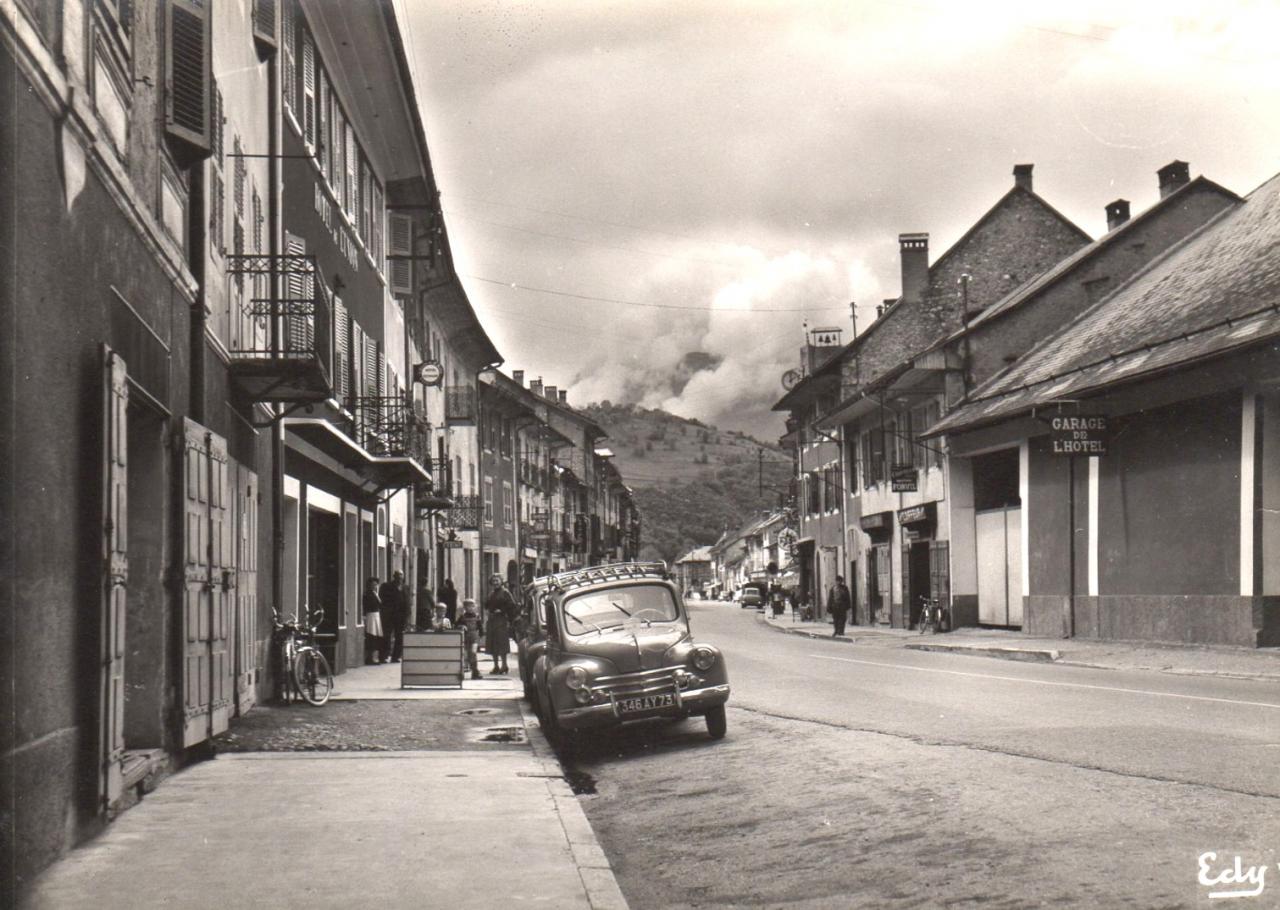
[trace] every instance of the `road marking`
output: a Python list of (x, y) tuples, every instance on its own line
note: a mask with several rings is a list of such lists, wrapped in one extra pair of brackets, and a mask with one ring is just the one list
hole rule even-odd
[(1267, 708), (1280, 710), (1280, 704), (1146, 690), (1090, 684), (1041, 680), (990, 674), (896, 664), (817, 654), (808, 655), (819, 659), (895, 669), (939, 673), (967, 677), (1009, 681), (1055, 687), (1063, 687), (1096, 690), (1220, 703)]

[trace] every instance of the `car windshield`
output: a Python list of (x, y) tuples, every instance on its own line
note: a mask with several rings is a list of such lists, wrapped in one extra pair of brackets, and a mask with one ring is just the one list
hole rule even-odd
[(679, 612), (671, 593), (665, 586), (657, 584), (641, 584), (616, 587), (576, 595), (566, 600), (563, 609), (566, 620), (566, 631), (572, 635), (596, 632), (633, 622), (647, 624), (679, 620)]

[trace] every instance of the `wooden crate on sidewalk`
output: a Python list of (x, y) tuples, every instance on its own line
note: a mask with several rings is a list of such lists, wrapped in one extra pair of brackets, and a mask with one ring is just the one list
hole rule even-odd
[(406, 632), (404, 636), (404, 647), (401, 665), (401, 687), (446, 687), (461, 688), (465, 661), (462, 630), (447, 630), (435, 632)]

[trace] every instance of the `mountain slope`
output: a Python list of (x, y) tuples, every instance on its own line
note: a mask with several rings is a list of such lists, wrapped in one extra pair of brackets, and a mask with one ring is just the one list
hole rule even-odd
[(793, 473), (790, 459), (778, 446), (661, 411), (605, 402), (580, 409), (610, 433), (605, 443), (615, 454), (615, 462), (625, 482), (633, 489), (642, 518), (642, 543), (649, 554), (671, 561), (693, 547), (714, 543), (726, 528), (735, 528), (777, 506)]

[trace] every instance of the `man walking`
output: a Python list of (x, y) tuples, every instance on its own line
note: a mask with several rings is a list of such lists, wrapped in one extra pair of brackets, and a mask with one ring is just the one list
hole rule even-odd
[(384, 660), (389, 652), (391, 662), (400, 662), (402, 658), (405, 626), (407, 619), (407, 602), (402, 571), (395, 570), (391, 580), (380, 585), (378, 593), (382, 608), (382, 619), (385, 644), (383, 651)]
[(834, 630), (833, 637), (843, 636), (848, 615), (852, 605), (850, 592), (845, 583), (843, 576), (837, 576), (834, 584), (830, 590), (828, 596), (827, 608), (834, 620)]

